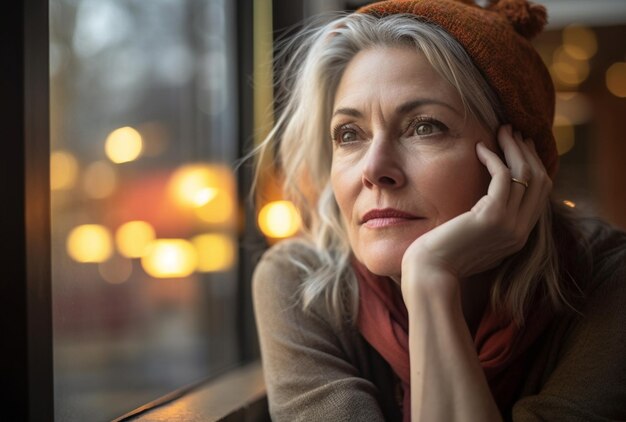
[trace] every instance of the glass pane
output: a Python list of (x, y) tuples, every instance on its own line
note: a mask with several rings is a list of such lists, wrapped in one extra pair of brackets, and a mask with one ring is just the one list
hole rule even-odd
[(54, 341), (55, 419), (65, 421), (110, 420), (178, 388), (238, 364), (236, 335), (239, 204), (233, 168), (238, 148), (233, 28), (233, 10), (226, 0), (183, 1), (179, 0), (50, 0), (52, 252)]

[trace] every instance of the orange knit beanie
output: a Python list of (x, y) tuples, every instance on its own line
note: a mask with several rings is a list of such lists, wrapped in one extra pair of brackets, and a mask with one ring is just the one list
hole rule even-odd
[(550, 176), (554, 177), (558, 164), (558, 155), (552, 130), (555, 102), (554, 87), (548, 70), (530, 42), (531, 38), (541, 32), (547, 20), (545, 7), (523, 0), (490, 0), (486, 8), (476, 5), (473, 0), (388, 0), (361, 7), (357, 12), (369, 14), (380, 18), (396, 14), (411, 14), (441, 27), (460, 43), (496, 93), (501, 101), (507, 121), (526, 138), (533, 138), (538, 153)]

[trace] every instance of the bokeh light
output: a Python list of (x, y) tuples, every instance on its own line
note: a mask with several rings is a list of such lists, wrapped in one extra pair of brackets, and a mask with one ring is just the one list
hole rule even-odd
[(234, 197), (235, 183), (231, 168), (222, 165), (193, 164), (182, 166), (172, 176), (169, 183), (169, 192), (179, 206), (193, 209), (197, 217), (205, 223), (222, 225), (234, 221), (236, 205)]
[(129, 258), (140, 258), (145, 254), (147, 247), (153, 240), (154, 242), (156, 236), (154, 228), (148, 223), (144, 221), (131, 221), (126, 223), (125, 223), (118, 228), (115, 235), (116, 244), (119, 252), (122, 255)]
[(51, 153), (50, 160), (50, 186), (52, 190), (63, 190), (72, 188), (75, 184), (78, 174), (78, 161), (71, 152), (58, 150)]
[(230, 171), (225, 171), (222, 166), (203, 164), (191, 164), (180, 167), (172, 176), (170, 180), (170, 193), (178, 204), (185, 207), (197, 208), (206, 205), (218, 195), (219, 191), (228, 189)]
[(113, 250), (112, 243), (112, 237), (110, 232), (105, 226), (94, 224), (88, 224), (75, 227), (68, 236), (66, 245), (68, 253), (73, 259), (79, 262), (90, 263), (98, 263), (106, 261), (111, 255)]
[(552, 65), (550, 69), (553, 76), (557, 81), (565, 85), (574, 87), (586, 80), (589, 75), (590, 70), (589, 63), (584, 60), (579, 60), (569, 55), (563, 47), (559, 47), (554, 52)]
[(159, 239), (154, 241), (147, 247), (146, 254), (142, 257), (141, 261), (143, 269), (151, 276), (157, 278), (176, 278), (185, 277), (191, 274), (196, 268), (198, 259), (196, 249), (189, 241), (182, 239)]
[(295, 206), (289, 201), (281, 200), (268, 203), (260, 210), (258, 217), (258, 224), (263, 234), (268, 237), (275, 238), (284, 238), (292, 236), (299, 230), (301, 222), (300, 216)]
[(236, 254), (236, 250), (235, 243), (231, 237), (223, 234), (204, 234), (193, 237), (192, 242), (196, 248), (198, 256), (197, 270), (200, 272), (210, 272), (227, 271), (234, 265)]
[(83, 189), (88, 197), (95, 199), (100, 199), (108, 197), (114, 192), (117, 185), (117, 173), (114, 166), (105, 161), (97, 161), (92, 163), (85, 169), (83, 177)]
[(108, 136), (105, 143), (105, 151), (108, 158), (113, 162), (118, 164), (132, 161), (140, 156), (142, 149), (142, 137), (138, 131), (130, 127), (122, 127), (111, 132)]
[(216, 195), (211, 200), (201, 207), (195, 210), (196, 216), (206, 223), (215, 224), (224, 224), (234, 221), (235, 205), (234, 200), (231, 195), (224, 191), (218, 191)]
[(562, 33), (563, 47), (566, 53), (577, 60), (588, 60), (596, 54), (597, 50), (597, 39), (595, 33), (590, 29), (580, 25), (572, 24), (564, 28)]
[(613, 64), (607, 69), (606, 74), (606, 84), (609, 91), (614, 95), (621, 98), (626, 98), (626, 62), (618, 62)]
[(210, 187), (206, 187), (197, 191), (193, 199), (193, 202), (196, 207), (201, 207), (209, 202), (216, 197), (219, 191), (215, 188)]

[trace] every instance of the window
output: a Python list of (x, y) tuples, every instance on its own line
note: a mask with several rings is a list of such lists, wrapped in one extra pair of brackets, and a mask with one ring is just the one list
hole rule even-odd
[(54, 369), (54, 411), (56, 420), (112, 419), (172, 391), (237, 366), (242, 360), (238, 335), (240, 305), (239, 242), (243, 231), (244, 206), (238, 199), (238, 180), (234, 165), (240, 153), (234, 4), (224, 0), (183, 1), (51, 0), (50, 5), (51, 242)]

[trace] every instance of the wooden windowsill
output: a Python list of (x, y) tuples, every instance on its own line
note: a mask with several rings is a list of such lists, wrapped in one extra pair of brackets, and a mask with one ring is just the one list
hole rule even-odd
[(189, 422), (204, 421), (217, 421), (232, 422), (236, 421), (257, 422), (270, 421), (267, 405), (266, 394), (261, 364), (257, 361), (238, 369), (231, 371), (209, 383), (195, 389), (179, 398), (143, 412), (135, 417), (126, 420), (142, 422), (149, 422), (184, 421)]

